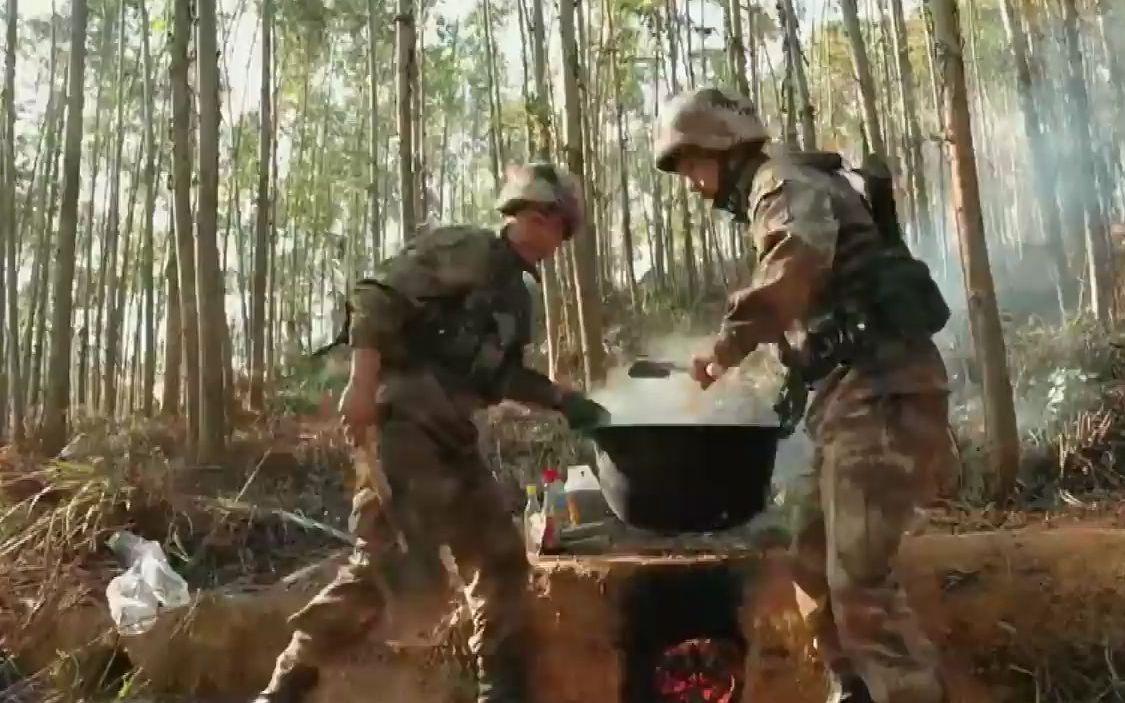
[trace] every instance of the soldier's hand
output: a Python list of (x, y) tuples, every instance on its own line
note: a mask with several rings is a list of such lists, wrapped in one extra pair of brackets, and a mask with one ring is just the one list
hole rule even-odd
[(691, 376), (700, 386), (704, 391), (712, 385), (722, 376), (726, 369), (721, 364), (717, 362), (713, 354), (700, 354), (693, 357), (691, 365)]
[(577, 431), (584, 431), (609, 421), (610, 413), (605, 407), (578, 392), (570, 391), (564, 393), (559, 408), (571, 429)]

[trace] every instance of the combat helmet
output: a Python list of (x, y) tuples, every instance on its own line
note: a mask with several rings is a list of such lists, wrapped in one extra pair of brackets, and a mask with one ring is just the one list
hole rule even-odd
[(730, 96), (718, 89), (707, 86), (675, 96), (664, 104), (655, 132), (654, 155), (657, 169), (666, 172), (673, 172), (680, 152), (685, 147), (717, 152), (727, 152), (740, 145), (767, 141), (768, 135), (752, 100), (739, 96)]
[(533, 162), (507, 168), (505, 183), (496, 204), (496, 209), (505, 215), (513, 215), (526, 207), (544, 207), (556, 209), (562, 213), (568, 225), (567, 239), (583, 227), (584, 212), (580, 185), (575, 177), (565, 170), (547, 162)]

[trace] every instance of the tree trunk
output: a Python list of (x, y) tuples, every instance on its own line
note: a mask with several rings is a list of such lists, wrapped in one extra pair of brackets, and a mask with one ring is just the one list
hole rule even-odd
[(119, 389), (117, 384), (119, 353), (124, 360), (124, 342), (118, 339), (122, 334), (129, 273), (136, 269), (130, 258), (135, 205), (140, 173), (141, 160), (137, 158), (132, 174), (125, 227), (120, 237), (122, 244), (122, 262), (120, 276), (114, 268), (109, 273), (115, 281), (109, 288), (105, 350), (105, 361), (103, 373), (103, 388), (102, 399), (104, 416), (111, 419), (116, 416)]
[(270, 183), (272, 116), (271, 80), (273, 20), (273, 0), (262, 0), (262, 53), (260, 94), (261, 98), (257, 203), (253, 285), (251, 315), (250, 406), (256, 410), (262, 410), (264, 406), (266, 290), (270, 225), (269, 218), (271, 207), (269, 187)]
[(993, 495), (999, 501), (1005, 500), (1014, 486), (1019, 464), (1020, 448), (1002, 330), (995, 295), (982, 216), (971, 121), (967, 96), (957, 0), (929, 0), (933, 15), (935, 47), (944, 85), (943, 109), (949, 130), (950, 160), (953, 170), (953, 200), (957, 218), (961, 255), (972, 336), (982, 375), (982, 389), (990, 463), (994, 482)]
[[(381, 168), (379, 162), (379, 146), (380, 142), (378, 113), (379, 63), (377, 56), (377, 39), (378, 33), (376, 0), (368, 0), (368, 59), (370, 114), (369, 119), (369, 148), (368, 219), (372, 248), (372, 257), (376, 262), (381, 258), (382, 242), (382, 216), (380, 211), (379, 182)], [(267, 85), (266, 71), (263, 67), (263, 83)], [(266, 133), (264, 125), (262, 133)]]
[(40, 302), (33, 319), (37, 322), (29, 361), (30, 377), (28, 400), (29, 405), (41, 404), (41, 383), (45, 360), (45, 342), (47, 327), (46, 321), (50, 304), (48, 294), (52, 259), (50, 255), (54, 221), (58, 203), (58, 165), (62, 144), (58, 137), (63, 128), (64, 120), (69, 111), (65, 106), (68, 74), (64, 74), (64, 81), (59, 93), (59, 108), (50, 142), (53, 146), (50, 152), (50, 167), (47, 171), (49, 185), (45, 203), (41, 198), (40, 211), (46, 210), (43, 246), (43, 266), (39, 280), (37, 297)]
[[(48, 204), (46, 200), (49, 184), (53, 196), (55, 191), (58, 145), (58, 137), (61, 126), (59, 118), (64, 113), (65, 93), (65, 75), (63, 90), (56, 90), (56, 80), (58, 51), (57, 46), (57, 16), (52, 5), (51, 20), (51, 39), (49, 59), (48, 100), (44, 122), (44, 151), (45, 155), (43, 175), (36, 184), (30, 184), (28, 189), (29, 203), (34, 190), (34, 205), (39, 227), (39, 237), (35, 252), (31, 283), (31, 301), (23, 332), (22, 349), (22, 364), (27, 392), (24, 399), (25, 407), (32, 408), (37, 402), (37, 392), (30, 381), (38, 375), (41, 356), (33, 354), (33, 341), (37, 332), (45, 326), (46, 294), (46, 284), (49, 270), (51, 229), (46, 225)], [(34, 218), (29, 216), (25, 221), (30, 228)], [(52, 198), (51, 209), (55, 205)]]
[(922, 135), (918, 117), (914, 89), (914, 74), (909, 52), (909, 46), (902, 0), (891, 0), (894, 47), (899, 75), (899, 83), (906, 125), (910, 186), (918, 232), (917, 237), (929, 246), (935, 233), (931, 216), (925, 171), (925, 163), (922, 147)]
[[(876, 92), (876, 122), (882, 124), (882, 136), (888, 164), (895, 175), (901, 174), (905, 171), (902, 163), (906, 158), (900, 152), (903, 146), (900, 136), (900, 126), (905, 119), (895, 111), (896, 103), (895, 79), (892, 63), (892, 32), (890, 19), (887, 10), (887, 0), (877, 0), (879, 22), (878, 41), (869, 39), (868, 44), (877, 45), (877, 61), (879, 65), (883, 87), (881, 104), (878, 100), (880, 96)], [(913, 200), (909, 204), (913, 209)]]
[[(583, 366), (586, 388), (591, 389), (605, 379), (605, 364), (602, 340), (601, 297), (598, 290), (597, 279), (598, 266), (595, 235), (590, 226), (590, 204), (585, 202), (587, 226), (575, 238), (575, 278), (583, 355)], [(586, 192), (584, 160), (585, 147), (582, 131), (582, 114), (578, 87), (579, 62), (578, 49), (575, 39), (575, 0), (560, 0), (560, 31), (564, 60), (564, 87), (567, 121), (567, 160), (569, 169)]]
[[(120, 188), (124, 141), (125, 72), (126, 18), (126, 2), (119, 0), (117, 12), (120, 31), (116, 63), (114, 132), (115, 136), (110, 168), (109, 205), (106, 227), (106, 233), (100, 258), (98, 296), (98, 318), (95, 324), (97, 339), (103, 339), (106, 350), (105, 364), (99, 380), (95, 365), (94, 382), (100, 380), (104, 386), (100, 389), (101, 409), (111, 419), (116, 411), (115, 374), (110, 362), (109, 346), (115, 344), (118, 331), (115, 327), (112, 314), (106, 315), (104, 311), (111, 307), (114, 296), (118, 242), (120, 231)], [(103, 318), (106, 326), (103, 338)], [(103, 344), (96, 344), (94, 348), (100, 348)]]
[[(1075, 0), (1062, 0), (1065, 44), (1069, 69), (1065, 77), (1067, 101), (1070, 109), (1071, 138), (1076, 150), (1076, 172), (1093, 178), (1098, 171), (1090, 131), (1091, 116), (1081, 47), (1077, 24), (1078, 16)], [(1115, 310), (1112, 262), (1106, 224), (1096, 188), (1091, 183), (1083, 184), (1075, 189), (1084, 207), (1086, 219), (1085, 235), (1091, 293), (1091, 306), (1096, 318), (1106, 324), (1113, 319)]]
[(66, 443), (69, 399), (73, 293), (78, 198), (80, 185), (80, 170), (85, 67), (85, 40), (87, 32), (88, 11), (86, 0), (72, 0), (71, 37), (68, 77), (69, 83), (63, 174), (64, 179), (59, 228), (59, 240), (56, 258), (57, 268), (54, 284), (48, 385), (43, 415), (42, 448), (47, 455), (56, 455)]
[(154, 241), (154, 223), (156, 199), (159, 188), (155, 162), (158, 150), (155, 127), (155, 99), (153, 62), (150, 48), (147, 0), (141, 0), (138, 4), (142, 26), (141, 32), (144, 76), (143, 94), (145, 166), (144, 170), (145, 198), (145, 217), (142, 250), (142, 271), (144, 332), (145, 348), (144, 352), (143, 413), (145, 417), (151, 417), (153, 413), (156, 361), (155, 288), (154, 272), (155, 264)]
[[(730, 39), (729, 53), (731, 60), (731, 68), (737, 88), (740, 94), (748, 98), (752, 97), (747, 77), (746, 49), (744, 44), (740, 5), (739, 0), (724, 0), (724, 13)], [(755, 9), (751, 7), (749, 11), (751, 15)]]
[(808, 151), (816, 149), (815, 111), (812, 104), (807, 81), (799, 36), (799, 24), (792, 0), (779, 0), (779, 11), (783, 19), (787, 60), (792, 70), (792, 77), (795, 83), (796, 93), (795, 99), (799, 102), (799, 108), (803, 148)]
[[(107, 269), (107, 290), (105, 304), (106, 329), (104, 339), (105, 354), (101, 377), (102, 389), (100, 397), (102, 414), (109, 419), (115, 418), (117, 411), (117, 376), (119, 355), (125, 344), (118, 339), (122, 336), (123, 311), (128, 273), (134, 269), (129, 260), (131, 230), (140, 169), (141, 159), (136, 159), (131, 181), (129, 201), (125, 228), (119, 234), (115, 241), (112, 256), (108, 250), (104, 262)], [(122, 250), (120, 276), (117, 269), (117, 248), (119, 242)]]
[(631, 222), (628, 168), (628, 159), (625, 133), (625, 109), (622, 99), (620, 68), (621, 56), (621, 45), (619, 37), (614, 37), (615, 48), (610, 58), (616, 110), (616, 123), (619, 159), (619, 182), (621, 201), (621, 222), (624, 250), (626, 281), (629, 292), (631, 305), (634, 311), (639, 309), (637, 285), (634, 267), (634, 246)]
[(409, 242), (416, 232), (416, 198), (415, 187), (416, 183), (413, 171), (413, 121), (412, 110), (414, 86), (413, 79), (416, 73), (414, 0), (398, 0), (397, 32), (398, 80), (399, 177), (400, 183), (400, 235), (402, 244)]
[(224, 307), (225, 286), (217, 249), (217, 230), (220, 103), (216, 16), (216, 0), (197, 0), (198, 16), (197, 60), (199, 105), (199, 185), (196, 248), (198, 267), (197, 295), (200, 329), (207, 329), (212, 333), (199, 335), (199, 371), (200, 395), (199, 462), (216, 463), (224, 451), (226, 432), (225, 412), (226, 406), (223, 378), (225, 363), (222, 331), (226, 326)]
[[(548, 87), (545, 31), (544, 0), (531, 0), (532, 6), (531, 26), (535, 90), (535, 99), (533, 112), (538, 134), (535, 158), (542, 161), (552, 161), (553, 148)], [(562, 313), (561, 286), (559, 278), (559, 258), (557, 254), (543, 261), (543, 287), (547, 353), (547, 363), (548, 375), (552, 378), (557, 378), (561, 338), (560, 334)]]
[(865, 133), (872, 152), (885, 158), (887, 154), (878, 115), (875, 87), (868, 55), (858, 16), (857, 0), (840, 0), (844, 23), (849, 39), (853, 62), (853, 66), (859, 85), (864, 116)]
[(748, 41), (747, 48), (749, 55), (750, 86), (751, 96), (755, 104), (761, 109), (761, 82), (759, 65), (758, 16), (761, 12), (760, 8), (752, 4), (747, 7), (747, 19), (746, 36)]
[[(937, 44), (934, 40), (932, 14), (929, 10), (929, 6), (924, 4), (922, 9), (924, 30), (926, 34), (927, 49), (926, 54), (929, 67), (930, 96), (935, 114), (939, 133), (944, 134), (946, 130), (945, 120), (942, 113), (936, 52)], [(942, 232), (946, 230), (949, 217), (946, 176), (947, 172), (945, 159), (940, 157), (945, 154), (943, 145), (938, 144), (937, 148), (939, 156), (937, 160), (936, 205), (934, 213), (937, 219), (935, 223), (935, 232)], [(948, 272), (950, 247), (948, 241), (941, 248), (943, 269)]]
[(1075, 299), (1074, 281), (1068, 269), (1062, 235), (1062, 228), (1057, 199), (1057, 174), (1054, 162), (1048, 151), (1042, 130), (1035, 94), (1037, 87), (1033, 80), (1028, 58), (1028, 51), (1020, 14), (1015, 0), (1003, 0), (1004, 20), (1009, 42), (1012, 48), (1017, 76), (1017, 87), (1026, 136), (1031, 155), (1031, 167), (1043, 234), (1052, 258), (1061, 311), (1065, 316)]
[(143, 286), (143, 281), (137, 281), (134, 287), (133, 304), (138, 310), (134, 323), (133, 336), (128, 372), (128, 388), (125, 397), (128, 402), (128, 413), (135, 416), (142, 407), (142, 400), (138, 394), (143, 387), (141, 351), (142, 347), (143, 327), (143, 290), (138, 290)]
[(489, 136), (491, 165), (495, 191), (499, 193), (501, 186), (501, 170), (504, 159), (502, 152), (500, 109), (495, 61), (495, 48), (493, 44), (493, 38), (490, 0), (481, 0), (483, 33), (489, 102), (490, 125), (488, 130)]
[(426, 8), (424, 4), (416, 9), (415, 29), (413, 54), (415, 58), (412, 64), (413, 69), (410, 75), (411, 91), (414, 106), (412, 111), (413, 127), (412, 139), (413, 147), (413, 164), (416, 224), (426, 223), (429, 219), (428, 208), (428, 180), (425, 154), (426, 132), (425, 95), (422, 87), (424, 83), (425, 55), (424, 45), (425, 32), (420, 33), (416, 31), (417, 26), (425, 26)]
[[(277, 290), (277, 255), (276, 248), (278, 213), (278, 170), (277, 166), (278, 152), (278, 120), (274, 119), (271, 125), (272, 131), (269, 138), (271, 142), (270, 192), (273, 194), (270, 200), (268, 270), (267, 281), (267, 310), (265, 322), (266, 334), (266, 356), (264, 378), (264, 383), (270, 383), (273, 379), (276, 368), (276, 354), (278, 313)], [(273, 80), (271, 113), (277, 116), (281, 82), (279, 66), (277, 58), (279, 51), (275, 47), (271, 52), (271, 71)], [(284, 37), (277, 37), (279, 48)], [(271, 26), (271, 37), (275, 36)]]
[[(12, 436), (13, 443), (22, 443), (24, 438), (24, 389), (22, 383), (19, 347), (18, 264), (19, 248), (17, 244), (16, 207), (15, 139), (14, 131), (15, 117), (15, 102), (14, 98), (17, 38), (18, 6), (17, 0), (7, 0), (5, 72), (3, 93), (4, 125), (2, 179), (2, 222), (0, 226), (7, 231), (6, 243), (7, 251), (7, 319), (8, 325), (7, 366), (9, 378), (7, 394), (10, 399)], [(0, 427), (0, 437), (4, 429)]]
[(165, 272), (165, 281), (167, 293), (167, 300), (165, 324), (165, 351), (162, 396), (162, 413), (166, 416), (178, 416), (180, 406), (183, 357), (183, 333), (181, 309), (182, 300), (179, 289), (175, 220), (172, 220)]
[[(1125, 63), (1121, 55), (1125, 48), (1125, 42), (1121, 37), (1122, 22), (1118, 21), (1121, 17), (1113, 13), (1122, 13), (1120, 2), (1114, 2), (1115, 8), (1110, 8), (1111, 0), (1097, 0), (1098, 29), (1104, 52), (1109, 85), (1114, 92), (1118, 114), (1125, 110)], [(1125, 140), (1125, 129), (1118, 120), (1116, 137), (1118, 142), (1113, 152), (1114, 156), (1119, 154)]]
[[(684, 239), (684, 263), (686, 267), (686, 288), (682, 292), (690, 302), (695, 296), (697, 273), (691, 229), (691, 217), (687, 199), (686, 187), (682, 181), (678, 183), (678, 200), (682, 221), (682, 235)], [(678, 46), (679, 19), (675, 12), (673, 3), (669, 0), (667, 10), (669, 20), (667, 29), (669, 46), (671, 87), (673, 94), (678, 93), (680, 89), (677, 67), (678, 61)], [(669, 268), (674, 270), (674, 232), (669, 228), (668, 240), (669, 248)]]
[(96, 333), (91, 318), (91, 310), (95, 297), (92, 274), (93, 268), (93, 244), (96, 229), (94, 207), (103, 146), (101, 124), (103, 100), (103, 88), (107, 82), (101, 74), (110, 63), (110, 54), (116, 29), (116, 15), (108, 12), (103, 21), (103, 41), (100, 52), (101, 58), (98, 69), (98, 87), (95, 98), (91, 177), (88, 190), (89, 198), (86, 204), (84, 250), (85, 265), (82, 280), (83, 291), (80, 298), (82, 305), (81, 345), (79, 349), (77, 402), (85, 410), (90, 403), (91, 373), (91, 338)]
[[(530, 87), (533, 80), (529, 55), (528, 22), (525, 0), (516, 0), (518, 26), (520, 41), (520, 54), (522, 74), (521, 93), (524, 104), (524, 113), (526, 148), (527, 159), (531, 160), (536, 151), (535, 140), (536, 127), (535, 120), (535, 110), (530, 91)], [(445, 153), (446, 137), (449, 130), (449, 111), (447, 110), (443, 123), (443, 153)], [(445, 169), (443, 162), (443, 174)]]
[(190, 0), (174, 0), (174, 20), (172, 40), (170, 74), (173, 104), (173, 170), (175, 226), (179, 275), (180, 312), (183, 338), (188, 425), (188, 454), (194, 458), (198, 444), (200, 424), (200, 381), (199, 332), (196, 297), (195, 253), (193, 249), (191, 200), (192, 156), (191, 122), (192, 112), (189, 79), (188, 53), (192, 24)]
[[(651, 230), (653, 242), (654, 258), (652, 265), (655, 272), (656, 282), (659, 288), (663, 289), (666, 283), (667, 268), (671, 265), (667, 258), (663, 211), (664, 203), (663, 185), (664, 181), (663, 175), (653, 170), (650, 174), (652, 189), (652, 226)], [(653, 81), (653, 120), (658, 119), (661, 92), (659, 75), (657, 73)], [(655, 44), (660, 45), (659, 33)]]

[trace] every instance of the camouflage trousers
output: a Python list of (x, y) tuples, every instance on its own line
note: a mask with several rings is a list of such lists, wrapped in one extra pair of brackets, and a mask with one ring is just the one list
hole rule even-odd
[[(525, 546), (504, 504), (499, 488), (476, 450), (476, 430), (468, 415), (457, 411), (436, 385), (426, 379), (408, 390), (407, 402), (382, 404), (378, 436), (378, 458), (393, 492), (389, 511), (383, 508), (372, 486), (360, 484), (353, 502), (352, 529), (358, 539), (353, 555), (334, 580), (290, 619), (295, 634), (275, 666), (274, 683), (296, 666), (325, 666), (385, 625), (389, 611), (400, 612), (399, 606), (422, 591), (448, 586), (448, 576), (438, 551), (443, 544), (449, 546), (463, 581), (473, 624), (470, 646), (477, 661), (480, 703), (525, 703), (527, 692), (524, 665), (529, 567)], [(405, 553), (396, 537), (400, 533), (405, 536)]]
[(954, 468), (955, 456), (947, 420), (948, 397), (943, 393), (866, 396), (829, 391), (810, 408), (809, 429), (815, 444), (814, 466), (817, 484), (812, 498), (819, 506), (795, 537), (795, 576), (800, 606), (816, 637), (818, 653), (827, 666), (839, 675), (860, 675), (877, 703), (938, 703), (945, 700), (935, 647), (923, 633), (891, 566), (904, 533), (916, 517), (916, 507), (932, 499)]

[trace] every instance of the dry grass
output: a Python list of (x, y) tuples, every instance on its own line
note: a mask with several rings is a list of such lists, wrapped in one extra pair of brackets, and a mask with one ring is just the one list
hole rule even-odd
[[(1125, 337), (1120, 338), (1089, 317), (1081, 316), (1060, 325), (1048, 325), (1034, 320), (1006, 330), (1009, 364), (1024, 452), (1018, 476), (1016, 507), (1040, 509), (1125, 489)], [(987, 501), (987, 467), (983, 421), (978, 388), (971, 386), (959, 390), (952, 414), (965, 468), (961, 499), (979, 505)]]
[[(1012, 700), (1028, 701), (1028, 703), (1104, 703), (1125, 701), (1125, 652), (1116, 650), (1107, 644), (1102, 647), (1085, 647), (1071, 651), (1063, 658), (1043, 661), (1033, 671), (1012, 665), (1007, 666), (1009, 672), (1017, 682)], [(998, 662), (991, 662), (992, 667), (998, 666)]]
[(124, 528), (161, 543), (173, 566), (194, 588), (270, 583), (328, 550), (339, 548), (350, 538), (341, 531), (349, 505), (347, 455), (335, 434), (289, 423), (262, 424), (235, 437), (223, 467), (191, 466), (174, 456), (176, 427), (154, 422), (115, 428), (88, 424), (79, 440), (71, 443), (68, 460), (47, 460), (0, 448), (0, 654), (42, 651), (58, 633), (50, 621), (77, 606), (97, 614), (86, 642), (70, 641), (49, 665), (36, 656), (40, 670), (24, 674), (19, 686), (35, 692), (30, 700), (48, 700), (52, 695), (72, 698), (105, 688), (121, 690), (126, 680), (99, 674), (114, 658), (115, 646), (103, 594), (107, 583), (122, 570), (104, 544), (113, 533)]
[(8, 498), (0, 515), (0, 580), (4, 591), (20, 598), (28, 597), (28, 589), (50, 589), (57, 577), (91, 569), (97, 565), (97, 554), (107, 537), (129, 521), (128, 512), (141, 499), (138, 487), (127, 484), (94, 466), (60, 461), (23, 474), (0, 476), (0, 493)]

